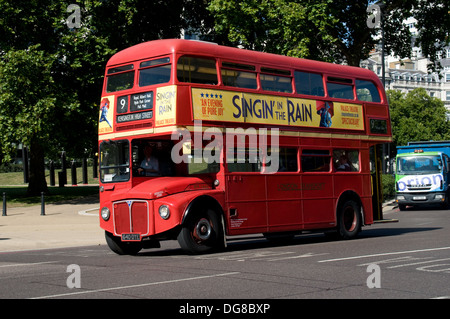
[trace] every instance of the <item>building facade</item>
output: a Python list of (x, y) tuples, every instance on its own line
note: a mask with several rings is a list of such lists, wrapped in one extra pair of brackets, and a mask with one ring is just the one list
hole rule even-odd
[[(416, 88), (424, 88), (430, 96), (435, 97), (443, 101), (450, 114), (450, 47), (447, 47), (442, 53), (440, 61), (442, 68), (440, 73), (427, 73), (427, 65), (431, 62), (426, 58), (421, 56), (419, 50), (413, 51), (413, 55), (411, 59), (405, 59), (401, 60), (391, 56), (385, 56), (385, 89), (399, 90), (406, 93)], [(382, 79), (382, 65), (381, 50), (375, 50), (371, 53), (370, 58), (361, 62), (361, 67), (369, 69), (376, 73)]]
[[(430, 60), (423, 56), (420, 48), (414, 46), (410, 59), (402, 59), (392, 56), (385, 56), (385, 89), (399, 90), (406, 93), (416, 88), (424, 88), (430, 96), (435, 97), (443, 101), (450, 114), (450, 45), (440, 53), (439, 63), (443, 66), (439, 73), (428, 73), (427, 67), (430, 62)], [(368, 68), (377, 74), (382, 79), (382, 63), (381, 44), (371, 52), (370, 56), (367, 60), (361, 61), (361, 67)], [(404, 22), (408, 25), (413, 38), (417, 36), (416, 21), (413, 17)]]

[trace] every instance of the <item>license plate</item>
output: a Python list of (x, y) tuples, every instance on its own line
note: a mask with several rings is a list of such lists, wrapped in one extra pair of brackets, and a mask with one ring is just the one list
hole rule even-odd
[(413, 200), (426, 200), (427, 199), (426, 196), (413, 196)]
[(140, 241), (140, 234), (138, 233), (125, 233), (121, 235), (122, 242), (123, 241)]

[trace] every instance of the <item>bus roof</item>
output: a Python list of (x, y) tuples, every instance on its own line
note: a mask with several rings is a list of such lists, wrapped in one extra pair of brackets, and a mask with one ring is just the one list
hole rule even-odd
[(244, 62), (271, 65), (276, 65), (280, 67), (300, 69), (306, 71), (324, 72), (330, 74), (338, 74), (356, 78), (369, 79), (381, 86), (378, 76), (373, 72), (369, 70), (361, 68), (337, 64), (297, 58), (274, 54), (248, 50), (218, 45), (214, 43), (201, 41), (177, 39), (165, 39), (146, 42), (132, 46), (117, 53), (111, 57), (107, 64), (107, 68), (116, 65), (169, 54), (176, 52), (183, 54), (187, 54), (216, 57), (231, 60), (236, 60)]

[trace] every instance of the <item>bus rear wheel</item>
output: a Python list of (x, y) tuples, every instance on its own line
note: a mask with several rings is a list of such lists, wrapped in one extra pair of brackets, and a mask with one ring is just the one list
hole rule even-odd
[(178, 241), (182, 249), (190, 253), (198, 254), (210, 252), (216, 249), (223, 247), (224, 239), (224, 234), (222, 222), (220, 216), (212, 209), (201, 208), (192, 215), (188, 216), (177, 238)]
[(356, 202), (352, 200), (347, 200), (340, 208), (338, 214), (337, 226), (338, 236), (343, 239), (351, 239), (357, 236), (361, 229), (361, 207)]
[(116, 236), (115, 236), (109, 232), (105, 231), (105, 235), (106, 241), (110, 249), (114, 252), (119, 255), (136, 255), (142, 248), (142, 244), (139, 242), (122, 242), (120, 238)]

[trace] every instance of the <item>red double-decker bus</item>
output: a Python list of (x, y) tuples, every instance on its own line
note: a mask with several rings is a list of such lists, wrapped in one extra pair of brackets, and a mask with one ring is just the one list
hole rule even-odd
[(177, 239), (183, 249), (197, 254), (226, 246), (227, 236), (261, 233), (270, 239), (280, 235), (292, 236), (303, 231), (317, 230), (335, 233), (344, 238), (354, 238), (364, 225), (369, 225), (381, 216), (379, 201), (379, 145), (391, 141), (389, 110), (385, 92), (377, 76), (370, 70), (221, 46), (212, 43), (184, 40), (157, 40), (136, 45), (114, 55), (107, 63), (99, 116), (100, 226), (104, 229), (109, 247), (118, 254), (135, 254), (144, 248), (159, 247), (160, 240)]

